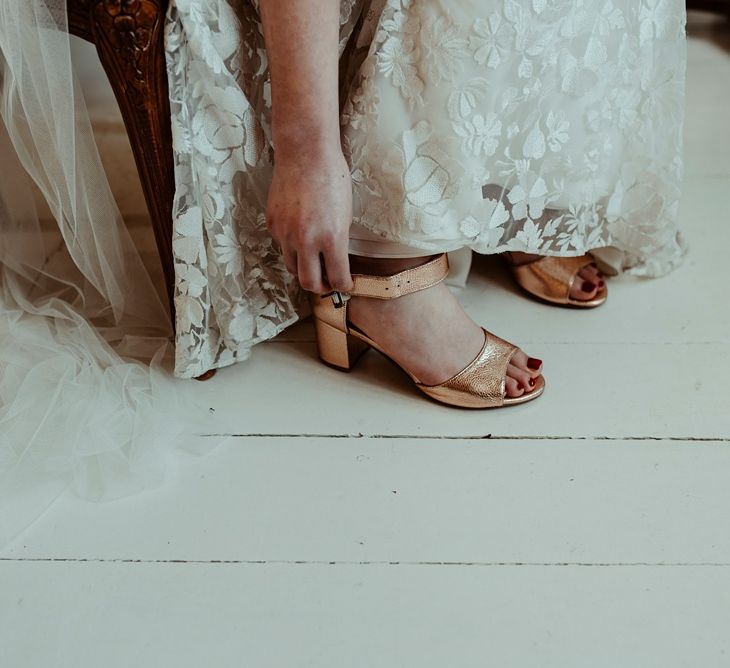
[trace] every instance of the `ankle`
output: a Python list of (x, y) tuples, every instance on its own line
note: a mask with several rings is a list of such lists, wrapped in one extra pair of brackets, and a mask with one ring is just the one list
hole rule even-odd
[(350, 264), (352, 273), (380, 276), (388, 276), (423, 265), (435, 258), (436, 255), (402, 258), (374, 258), (354, 255), (350, 255)]

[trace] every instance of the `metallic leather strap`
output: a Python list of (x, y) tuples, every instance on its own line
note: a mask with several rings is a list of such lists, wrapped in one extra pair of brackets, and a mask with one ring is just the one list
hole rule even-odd
[(450, 379), (436, 386), (428, 386), (418, 385), (421, 389), (434, 398), (447, 403), (470, 407), (498, 407), (504, 405), (505, 395), (505, 383), (508, 365), (518, 348), (514, 345), (484, 329), (485, 341), (482, 349), (475, 359), (463, 370)]
[(586, 255), (578, 257), (562, 257), (546, 256), (537, 260), (512, 266), (516, 278), (523, 287), (534, 294), (566, 303), (570, 300), (570, 291), (578, 273), (581, 269), (593, 262), (591, 256)]
[(391, 299), (432, 287), (440, 282), (446, 277), (449, 267), (447, 254), (444, 253), (427, 263), (391, 276), (378, 276), (358, 274), (353, 275), (354, 288), (349, 292), (349, 296), (360, 296), (381, 299)]

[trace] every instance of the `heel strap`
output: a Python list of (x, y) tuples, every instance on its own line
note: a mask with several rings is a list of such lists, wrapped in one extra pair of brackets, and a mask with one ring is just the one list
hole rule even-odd
[(354, 288), (347, 294), (351, 296), (360, 296), (381, 299), (388, 299), (395, 298), (429, 288), (439, 283), (446, 277), (449, 267), (447, 254), (443, 253), (433, 260), (414, 268), (389, 276), (378, 276), (358, 274), (353, 275)]

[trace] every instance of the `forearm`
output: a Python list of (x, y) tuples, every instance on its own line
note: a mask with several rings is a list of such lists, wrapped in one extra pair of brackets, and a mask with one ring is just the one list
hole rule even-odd
[(340, 0), (260, 0), (259, 4), (272, 82), (272, 129), (274, 145), (278, 157), (301, 155), (301, 151), (322, 152), (340, 151), (338, 84), (338, 52)]

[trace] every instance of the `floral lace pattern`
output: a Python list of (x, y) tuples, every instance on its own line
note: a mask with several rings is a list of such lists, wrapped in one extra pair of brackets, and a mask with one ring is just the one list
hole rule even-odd
[[(340, 80), (342, 140), (353, 178), (354, 221), (381, 236), (435, 253), (467, 246), (482, 254), (513, 250), (567, 256), (606, 246), (621, 250), (622, 268), (645, 276), (666, 273), (681, 260), (683, 249), (676, 223), (682, 173), (681, 142), (684, 87), (684, 4), (679, 0), (421, 0), (343, 0), (341, 4)], [(255, 0), (173, 0), (167, 20), (167, 48), (177, 184), (173, 246), (176, 260), (177, 374), (186, 378), (245, 358), (256, 342), (270, 338), (297, 319), (301, 296), (266, 229), (264, 214), (274, 155), (270, 130), (270, 86), (265, 49)]]

